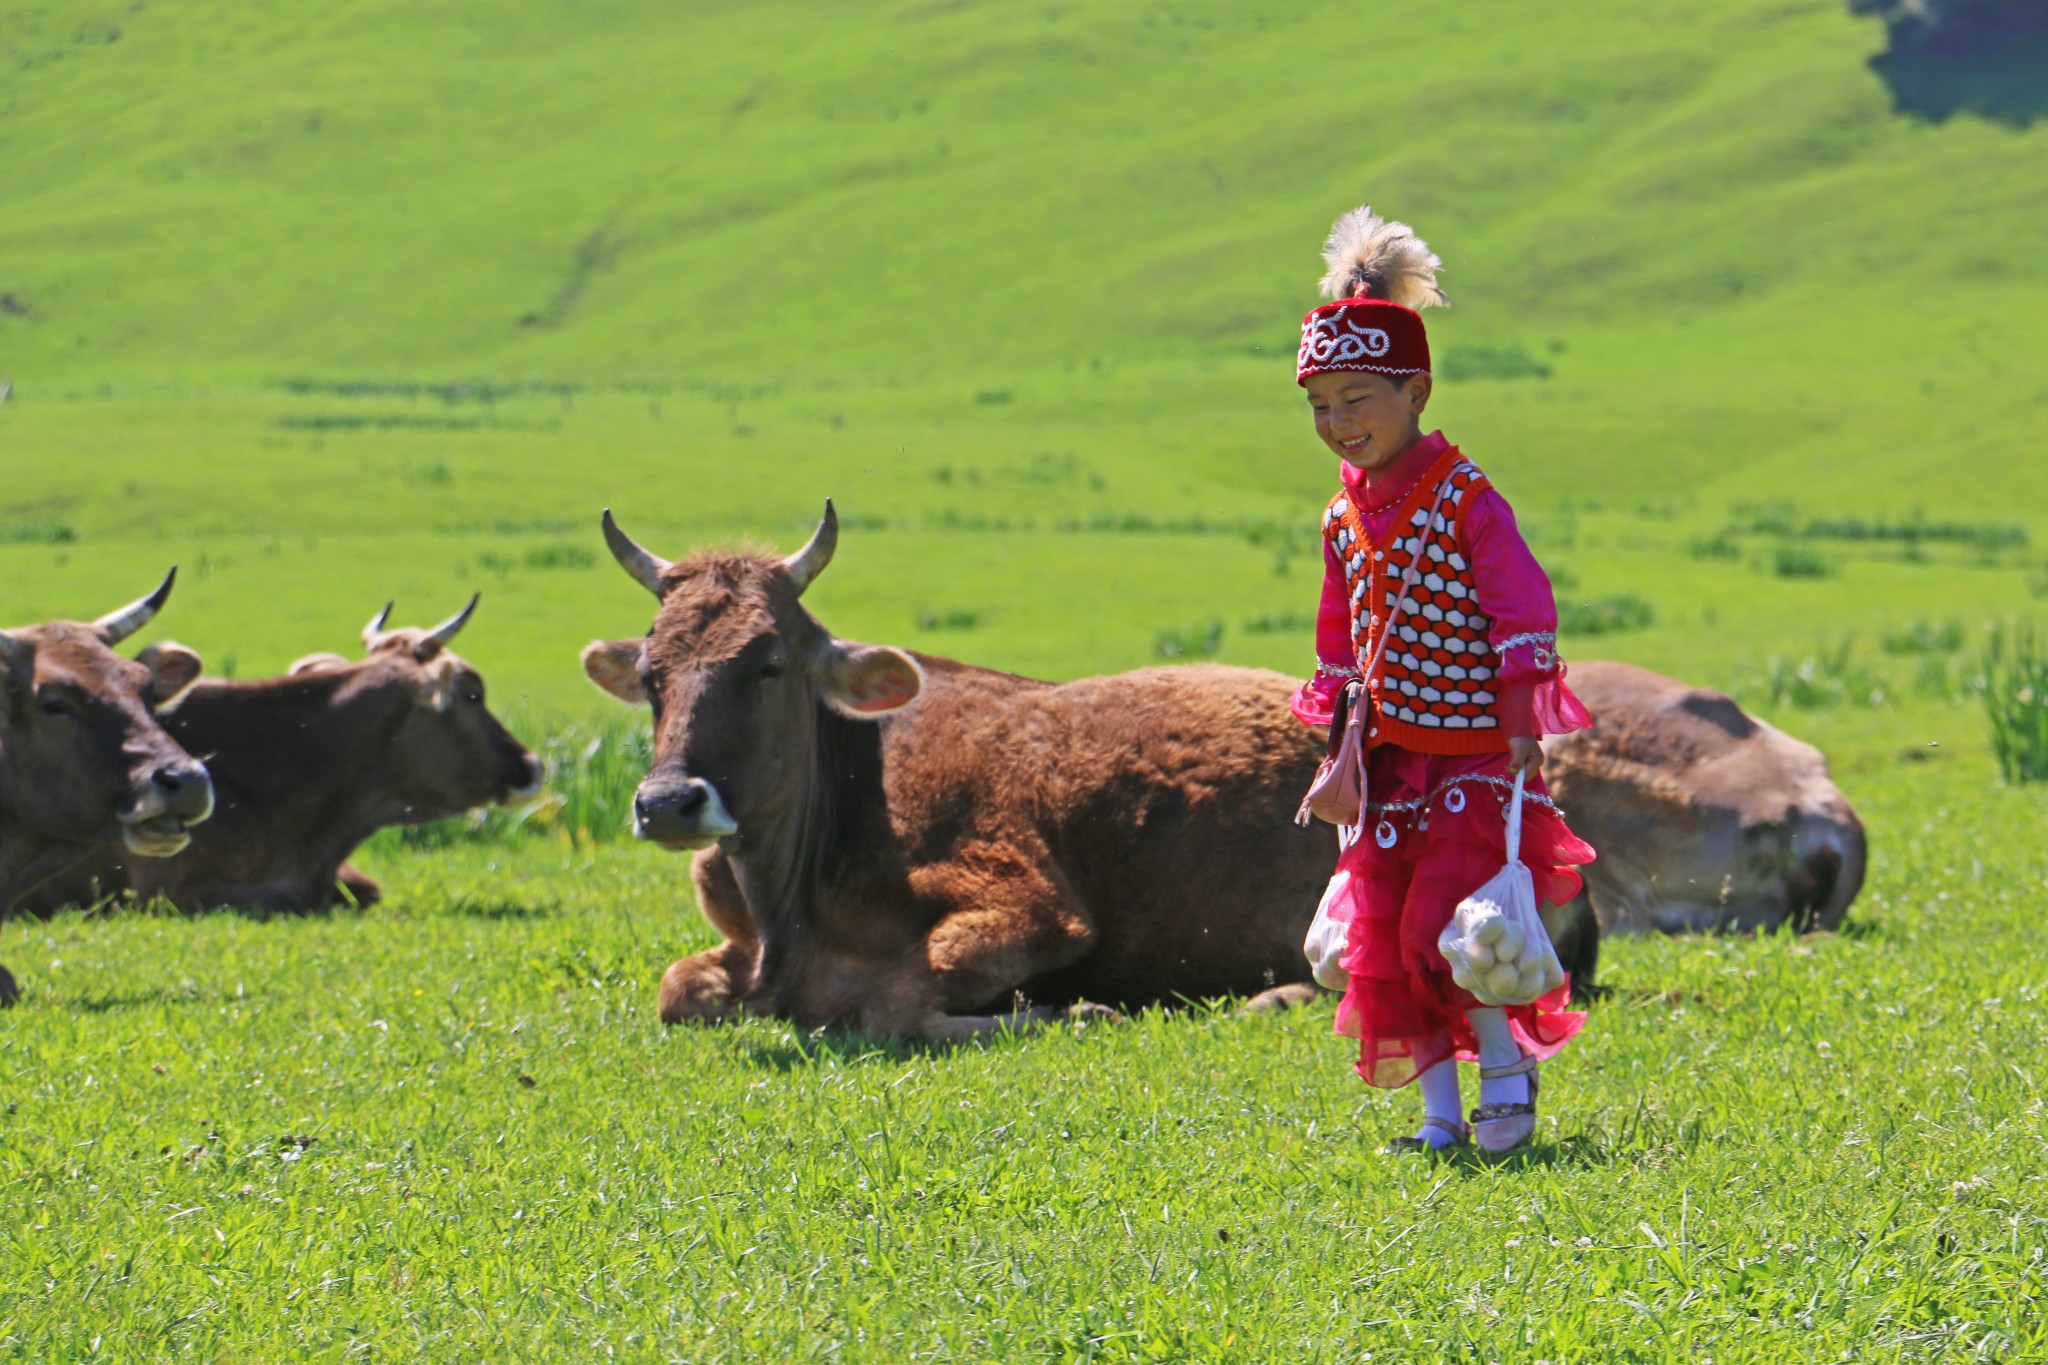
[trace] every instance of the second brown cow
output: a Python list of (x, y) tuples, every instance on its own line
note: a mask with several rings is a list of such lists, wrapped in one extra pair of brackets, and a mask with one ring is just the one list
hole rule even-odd
[(380, 897), (376, 883), (344, 864), (349, 855), (380, 827), (430, 822), (485, 805), (518, 801), (536, 794), (542, 778), (540, 761), (487, 708), (482, 678), (448, 646), (476, 606), (474, 597), (461, 613), (433, 629), (386, 629), (389, 607), (364, 630), (366, 658), (352, 662), (335, 653), (302, 658), (285, 676), (249, 681), (200, 680), (161, 715), (166, 729), (209, 767), (218, 801), (216, 813), (183, 853), (168, 859), (141, 860), (114, 846), (35, 897), (38, 908), (129, 894), (197, 909), (230, 905), (286, 911), (308, 910), (346, 900), (369, 904)]

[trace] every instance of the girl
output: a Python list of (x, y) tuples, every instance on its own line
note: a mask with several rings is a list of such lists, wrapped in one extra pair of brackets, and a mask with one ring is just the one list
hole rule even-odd
[[(1440, 261), (1410, 229), (1361, 208), (1339, 219), (1325, 246), (1324, 304), (1305, 317), (1297, 367), (1320, 437), (1340, 459), (1342, 486), (1324, 516), (1326, 576), (1317, 628), (1318, 671), (1294, 696), (1294, 713), (1308, 725), (1329, 725), (1340, 690), (1360, 685), (1367, 718), (1366, 802), (1359, 827), (1347, 834), (1326, 905), (1349, 928), (1337, 1032), (1360, 1039), (1358, 1072), (1370, 1085), (1397, 1089), (1419, 1079), (1424, 1102), (1423, 1126), (1388, 1150), (1438, 1150), (1472, 1140), (1492, 1152), (1526, 1143), (1535, 1127), (1536, 1069), (1581, 1028), (1585, 1015), (1566, 1011), (1569, 983), (1527, 1006), (1484, 1009), (1454, 981), (1436, 943), (1459, 901), (1497, 873), (1505, 862), (1504, 806), (1517, 773), (1528, 777), (1521, 851), (1543, 905), (1566, 903), (1581, 886), (1575, 868), (1594, 859), (1543, 792), (1539, 738), (1590, 725), (1590, 717), (1567, 689), (1555, 645), (1556, 611), (1550, 583), (1523, 540), (1507, 503), (1439, 431), (1423, 436), (1419, 422), (1433, 390), (1428, 342), (1417, 308), (1448, 303), (1434, 279)], [(1480, 1104), (1464, 1120), (1457, 1069), (1459, 1059), (1480, 1063)]]

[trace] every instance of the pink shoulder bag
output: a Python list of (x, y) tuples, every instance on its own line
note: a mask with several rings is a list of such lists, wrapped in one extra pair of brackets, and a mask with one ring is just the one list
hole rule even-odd
[[(1422, 556), (1419, 550), (1404, 572), (1401, 587), (1374, 651), (1358, 681), (1347, 684), (1341, 692), (1331, 721), (1329, 747), (1296, 815), (1296, 824), (1307, 827), (1312, 817), (1345, 828), (1358, 826), (1365, 803), (1366, 730), (1373, 705), (1368, 689), (1419, 576)], [(1433, 529), (1447, 484), (1440, 482), (1423, 527)]]

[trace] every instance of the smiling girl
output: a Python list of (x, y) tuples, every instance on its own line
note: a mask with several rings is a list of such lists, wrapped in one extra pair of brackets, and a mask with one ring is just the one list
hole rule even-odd
[[(1516, 773), (1528, 776), (1521, 854), (1545, 906), (1570, 900), (1594, 851), (1572, 833), (1542, 787), (1540, 737), (1590, 725), (1590, 717), (1565, 686), (1551, 585), (1522, 538), (1507, 502), (1443, 434), (1420, 429), (1433, 386), (1427, 336), (1417, 308), (1447, 303), (1434, 278), (1441, 262), (1409, 228), (1361, 208), (1338, 220), (1324, 248), (1326, 303), (1305, 317), (1296, 371), (1323, 443), (1339, 457), (1342, 486), (1323, 516), (1326, 573), (1317, 628), (1318, 671), (1294, 698), (1295, 714), (1308, 725), (1329, 725), (1340, 690), (1358, 687), (1366, 713), (1366, 800), (1358, 829), (1348, 831), (1326, 905), (1349, 929), (1336, 1031), (1360, 1040), (1357, 1072), (1375, 1087), (1398, 1088), (1419, 1080), (1425, 1107), (1420, 1130), (1389, 1145), (1396, 1150), (1441, 1149), (1473, 1140), (1492, 1152), (1519, 1147), (1535, 1129), (1536, 1062), (1553, 1056), (1583, 1026), (1584, 1014), (1566, 1012), (1569, 983), (1529, 1005), (1485, 1009), (1454, 982), (1436, 943), (1460, 900), (1497, 873), (1505, 860), (1504, 807)], [(1456, 1068), (1461, 1059), (1480, 1063), (1480, 1103), (1465, 1120)]]

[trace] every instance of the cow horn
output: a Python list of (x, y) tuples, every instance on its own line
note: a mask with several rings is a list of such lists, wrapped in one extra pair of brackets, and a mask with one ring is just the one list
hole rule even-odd
[(822, 519), (809, 542), (800, 550), (785, 561), (785, 568), (795, 583), (800, 596), (829, 564), (835, 552), (838, 535), (838, 520), (832, 500), (827, 498)]
[(174, 564), (161, 583), (153, 592), (95, 620), (93, 625), (102, 641), (110, 646), (117, 644), (141, 629), (151, 621), (166, 601), (173, 587), (177, 570)]
[(471, 599), (458, 613), (426, 633), (414, 648), (415, 657), (423, 661), (431, 657), (450, 642), (463, 628), (474, 611), (480, 598), (480, 593), (473, 593)]
[(622, 568), (639, 583), (659, 599), (663, 596), (662, 576), (671, 566), (669, 561), (664, 560), (641, 547), (620, 529), (608, 508), (603, 511), (602, 526), (607, 545)]
[(394, 603), (388, 600), (382, 609), (362, 630), (361, 636), (366, 649), (374, 648), (376, 640), (382, 634), (392, 612)]

